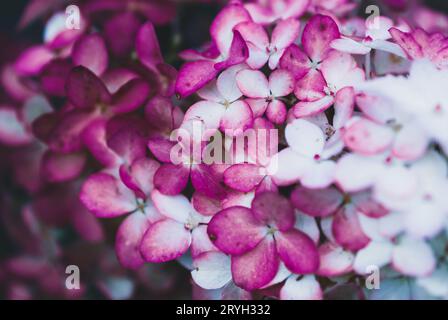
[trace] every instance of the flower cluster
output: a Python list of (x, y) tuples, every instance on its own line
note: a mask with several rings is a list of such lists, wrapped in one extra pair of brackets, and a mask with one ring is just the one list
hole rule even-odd
[[(121, 268), (104, 263), (99, 268), (109, 275), (96, 282), (109, 298), (128, 298), (135, 285), (145, 283), (142, 270), (149, 265), (166, 277), (174, 277), (162, 262), (174, 261), (189, 271), (195, 299), (254, 299), (265, 296), (280, 299), (448, 299), (448, 91), (448, 17), (415, 1), (378, 1), (381, 16), (364, 17), (356, 14), (361, 8), (358, 0), (317, 0), (227, 1), (214, 18), (209, 29), (209, 42), (199, 49), (174, 50), (183, 61), (178, 71), (158, 43), (157, 27), (175, 20), (176, 5), (169, 1), (141, 0), (117, 1), (94, 0), (81, 2), (81, 29), (67, 30), (64, 11), (46, 1), (31, 1), (54, 13), (45, 23), (44, 43), (28, 47), (2, 68), (2, 81), (7, 94), (0, 107), (0, 142), (8, 147), (7, 167), (14, 184), (28, 196), (20, 201), (21, 227), (48, 247), (41, 228), (68, 226), (77, 232), (79, 241), (100, 243), (111, 258), (105, 240), (105, 220), (116, 222), (114, 249)], [(55, 276), (68, 257), (42, 249), (0, 263), (0, 279), (9, 272), (40, 280), (48, 254), (61, 260), (51, 269)], [(20, 279), (8, 287), (19, 297), (29, 291)], [(23, 26), (36, 18), (28, 10), (22, 20)], [(4, 197), (13, 197), (10, 189)], [(33, 275), (21, 275), (27, 269)]]

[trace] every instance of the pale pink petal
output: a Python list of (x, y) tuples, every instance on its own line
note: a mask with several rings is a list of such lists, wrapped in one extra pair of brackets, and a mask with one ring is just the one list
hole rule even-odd
[(302, 118), (312, 116), (321, 113), (326, 110), (332, 105), (334, 101), (333, 97), (328, 95), (318, 100), (310, 102), (303, 101), (299, 102), (293, 106), (293, 113), (296, 118)]
[(343, 127), (353, 115), (355, 99), (354, 89), (351, 87), (345, 87), (337, 92), (335, 99), (335, 102), (334, 106), (335, 110), (335, 114), (333, 120), (333, 126), (335, 129), (339, 129)]
[(288, 199), (287, 199), (275, 192), (263, 192), (258, 194), (257, 194), (252, 202), (252, 211), (254, 216), (263, 223), (272, 227), (274, 226), (281, 231), (286, 231), (292, 228), (295, 222), (295, 217), (293, 208)]
[(297, 153), (311, 158), (321, 153), (324, 147), (325, 143), (325, 139), (324, 134), (320, 128), (314, 124), (308, 121), (302, 119), (298, 119), (287, 125), (285, 132), (285, 136), (289, 146)]
[(271, 73), (269, 77), (269, 88), (271, 92), (274, 97), (281, 97), (289, 95), (293, 91), (295, 82), (293, 75), (289, 71), (280, 69)]
[(116, 217), (132, 211), (136, 208), (135, 197), (132, 192), (132, 191), (127, 188), (117, 179), (111, 175), (104, 173), (97, 173), (90, 176), (84, 183), (80, 192), (80, 200), (88, 209), (98, 217)]
[(237, 74), (236, 78), (238, 86), (242, 93), (246, 96), (250, 98), (265, 98), (270, 95), (269, 84), (267, 79), (265, 75), (261, 71), (255, 70), (242, 70)]
[(267, 48), (261, 49), (254, 45), (250, 42), (246, 42), (247, 46), (249, 50), (249, 56), (247, 60), (246, 59), (246, 63), (250, 68), (255, 69), (259, 69), (263, 67), (270, 58), (269, 54), (266, 49)]
[(266, 227), (256, 219), (252, 212), (248, 209), (243, 207), (238, 206), (225, 209), (214, 215), (208, 225), (208, 234), (214, 245), (227, 254), (238, 255), (243, 254), (255, 248), (265, 236), (267, 231)]
[[(194, 259), (205, 252), (214, 251), (219, 251), (213, 244), (210, 239), (207, 233), (207, 225), (202, 224), (196, 227), (192, 231), (192, 241), (190, 250), (192, 258)], [(200, 219), (205, 218), (201, 216)]]
[(285, 283), (280, 291), (280, 300), (323, 300), (323, 292), (321, 288), (319, 283), (313, 275), (304, 276), (297, 279), (296, 280), (297, 276), (293, 276), (289, 277)]
[(355, 258), (351, 252), (345, 250), (341, 247), (331, 242), (327, 242), (319, 247), (320, 263), (319, 269), (317, 272), (320, 276), (331, 277), (343, 275), (350, 272)]
[(393, 146), (392, 152), (394, 156), (400, 159), (405, 160), (415, 160), (423, 156), (427, 148), (429, 143), (429, 139), (426, 134), (426, 133), (411, 125), (405, 125), (397, 134)]
[(335, 179), (337, 183), (344, 191), (351, 192), (355, 192), (371, 187), (378, 176), (381, 175), (382, 169), (381, 164), (373, 159), (371, 159), (353, 154), (349, 154), (343, 156), (338, 162), (335, 172)]
[(163, 194), (157, 190), (153, 190), (151, 193), (151, 198), (154, 204), (157, 209), (161, 214), (178, 222), (182, 224), (187, 222), (189, 218), (190, 213), (193, 209), (188, 199), (183, 195), (169, 196)]
[[(256, 23), (250, 21), (246, 21), (238, 24), (235, 28), (235, 30), (239, 31), (241, 35), (246, 42), (250, 43), (258, 49), (265, 51), (269, 44), (269, 38), (267, 33), (264, 28), (260, 25)], [(266, 59), (265, 63), (268, 60)]]
[(284, 186), (293, 184), (298, 181), (305, 171), (309, 165), (312, 160), (303, 157), (299, 155), (294, 151), (290, 147), (282, 150), (273, 157), (268, 168), (269, 174), (278, 186)]
[(306, 187), (312, 189), (323, 189), (329, 187), (334, 181), (334, 174), (336, 166), (336, 162), (329, 160), (325, 161), (319, 162), (312, 162), (307, 168), (301, 177), (301, 184)]
[(394, 268), (403, 274), (414, 277), (422, 277), (430, 275), (434, 271), (437, 262), (433, 252), (431, 246), (422, 240), (414, 240), (406, 237), (400, 244), (394, 248), (393, 252), (392, 263)]
[(311, 216), (316, 217), (324, 217), (328, 216), (332, 214), (342, 205), (344, 198), (341, 192), (335, 188), (331, 187), (327, 189), (315, 190), (305, 188), (302, 186), (298, 187), (292, 192), (291, 197), (292, 204), (298, 209), (304, 213)]
[(130, 189), (140, 193), (145, 199), (155, 187), (153, 182), (155, 173), (159, 167), (159, 163), (154, 160), (147, 158), (140, 158), (131, 164), (128, 170), (120, 170), (121, 177), (123, 181)]
[(298, 230), (293, 229), (285, 232), (279, 232), (275, 234), (276, 244), (279, 256), (289, 270), (294, 273), (301, 274), (313, 273), (319, 268), (319, 256), (317, 248), (313, 241), (309, 236)]
[(232, 257), (231, 263), (231, 267), (233, 279), (236, 285), (246, 290), (250, 291), (261, 288), (270, 282), (275, 276), (278, 270), (280, 261), (277, 255), (275, 242), (271, 236), (262, 241), (254, 248), (248, 252), (242, 255)]
[(295, 42), (299, 35), (300, 23), (298, 20), (291, 18), (284, 20), (282, 20), (277, 24), (272, 33), (271, 42), (274, 47), (278, 49), (282, 49), (287, 47), (291, 44)]
[(140, 252), (140, 247), (141, 241), (146, 231), (150, 225), (149, 221), (145, 215), (140, 212), (135, 212), (127, 217), (121, 224), (117, 231), (115, 245), (115, 250), (120, 263), (124, 268), (137, 269), (145, 263)]
[(238, 87), (237, 82), (235, 78), (238, 73), (242, 70), (248, 67), (241, 64), (240, 65), (236, 65), (229, 68), (222, 72), (219, 76), (216, 82), (216, 86), (219, 92), (228, 102), (232, 102), (236, 100), (242, 96), (242, 93)]
[(320, 231), (316, 221), (314, 218), (304, 214), (299, 211), (296, 210), (295, 215), (296, 213), (296, 222), (294, 226), (297, 230), (301, 231), (310, 237), (316, 245), (318, 245), (321, 237)]
[(193, 281), (202, 288), (207, 290), (218, 289), (224, 286), (232, 280), (231, 267), (231, 258), (221, 252), (211, 251), (202, 254), (194, 259), (193, 262), (194, 269), (191, 273)]
[(357, 213), (355, 207), (351, 205), (348, 205), (343, 208), (337, 211), (332, 224), (332, 232), (335, 238), (336, 242), (344, 248), (351, 251), (357, 251), (365, 247), (371, 240), (366, 236), (362, 230)]
[(239, 100), (232, 103), (226, 110), (220, 122), (220, 129), (224, 131), (227, 135), (231, 136), (235, 136), (241, 134), (248, 128), (252, 125), (253, 119), (252, 111), (249, 106), (244, 100)]
[(372, 265), (380, 268), (390, 263), (392, 258), (393, 246), (391, 243), (384, 241), (372, 241), (365, 247), (357, 252), (356, 255), (353, 266), (355, 272), (362, 275), (368, 274), (371, 272), (369, 269)]
[(204, 124), (206, 128), (214, 129), (218, 128), (222, 117), (225, 111), (225, 107), (222, 105), (217, 103), (206, 101), (199, 101), (190, 107), (185, 114), (184, 121), (185, 122), (189, 120), (200, 120)]
[(367, 119), (359, 118), (358, 119), (351, 121), (345, 128), (343, 136), (344, 142), (348, 148), (363, 155), (374, 155), (379, 154), (387, 150), (391, 145), (394, 138), (394, 131), (388, 127), (375, 123)]
[(156, 263), (164, 262), (173, 260), (179, 257), (187, 251), (191, 243), (191, 234), (182, 224), (170, 219), (166, 219), (155, 223), (148, 228), (141, 242), (140, 251), (145, 261)]
[(371, 49), (371, 48), (361, 43), (356, 41), (349, 38), (339, 38), (341, 39), (336, 39), (331, 42), (331, 47), (336, 50), (347, 53), (364, 55), (370, 53)]
[(259, 99), (245, 99), (245, 101), (250, 107), (252, 111), (254, 119), (255, 118), (262, 117), (267, 109), (268, 103), (265, 98), (261, 98)]
[(316, 63), (322, 61), (325, 57), (329, 49), (331, 49), (330, 44), (333, 40), (339, 38), (340, 35), (338, 27), (334, 20), (331, 17), (318, 14), (312, 17), (308, 22), (303, 32), (302, 38), (302, 42), (304, 50), (312, 60)]
[(335, 50), (329, 52), (327, 57), (322, 64), (320, 69), (327, 83), (334, 93), (343, 88), (349, 86), (357, 86), (365, 80), (365, 74), (363, 69), (359, 68), (354, 58), (350, 54), (339, 52)]

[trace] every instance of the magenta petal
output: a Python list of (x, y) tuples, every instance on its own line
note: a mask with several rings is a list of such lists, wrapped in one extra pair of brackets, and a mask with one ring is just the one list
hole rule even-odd
[(319, 70), (315, 70), (313, 69), (308, 72), (300, 79), (296, 83), (294, 91), (297, 98), (301, 100), (308, 101), (314, 101), (325, 97), (325, 93), (324, 90), (327, 84), (322, 74)]
[(72, 67), (71, 63), (66, 60), (58, 59), (54, 59), (44, 67), (41, 73), (41, 82), (42, 88), (46, 94), (61, 97), (65, 96), (65, 80), (68, 76)]
[(97, 33), (84, 36), (78, 40), (75, 44), (73, 48), (72, 53), (73, 64), (76, 66), (83, 66), (92, 71), (95, 75), (100, 76), (107, 69), (108, 63), (108, 55), (106, 45), (102, 37)]
[(176, 259), (186, 252), (190, 246), (192, 238), (189, 230), (185, 229), (183, 225), (171, 219), (164, 219), (166, 220), (159, 221), (149, 227), (142, 240), (140, 250), (145, 260), (144, 261), (157, 263), (169, 261)]
[(294, 76), (296, 80), (303, 78), (310, 70), (310, 61), (307, 55), (296, 45), (292, 43), (285, 51), (282, 56), (280, 60), (280, 65), (281, 69), (285, 69), (291, 72)]
[(46, 64), (48, 64), (54, 57), (53, 52), (45, 46), (33, 46), (24, 51), (18, 58), (15, 63), (15, 69), (18, 74), (26, 76), (31, 76), (39, 74)]
[(133, 12), (125, 11), (125, 12), (118, 14), (107, 20), (104, 26), (104, 33), (105, 39), (111, 51), (115, 56), (120, 57), (124, 57), (131, 53), (131, 52), (134, 47), (134, 43), (135, 37), (139, 28), (141, 24), (140, 20)]
[(159, 131), (170, 131), (180, 126), (183, 119), (183, 113), (178, 107), (174, 107), (170, 99), (165, 97), (160, 96), (156, 96), (149, 100), (145, 107), (145, 116), (147, 120), (151, 126)]
[(322, 276), (331, 277), (338, 276), (346, 274), (352, 270), (353, 263), (355, 258), (351, 252), (346, 251), (341, 247), (331, 242), (327, 242), (319, 247), (320, 263), (319, 269), (317, 273)]
[(207, 232), (214, 245), (226, 254), (237, 255), (243, 254), (255, 248), (266, 235), (266, 228), (259, 222), (248, 208), (237, 206), (225, 209), (216, 214), (209, 223)]
[(120, 263), (123, 267), (131, 269), (137, 269), (144, 264), (144, 260), (140, 252), (140, 246), (142, 239), (150, 224), (145, 215), (140, 212), (135, 212), (127, 217), (121, 224), (117, 231), (115, 245), (115, 250)]
[(310, 102), (304, 101), (299, 102), (292, 107), (293, 113), (296, 118), (300, 118), (309, 117), (321, 113), (327, 109), (333, 104), (334, 100), (333, 96), (325, 96), (318, 100)]
[(252, 250), (242, 255), (236, 256), (232, 256), (231, 267), (233, 279), (236, 285), (246, 290), (250, 291), (261, 288), (269, 283), (274, 278), (277, 273), (280, 262), (276, 250), (275, 242), (271, 236), (262, 241)]
[(257, 194), (252, 202), (252, 211), (254, 216), (260, 221), (272, 227), (274, 226), (280, 230), (283, 231), (289, 230), (294, 225), (295, 221), (295, 217), (292, 205), (290, 204), (289, 200), (278, 194), (274, 192), (262, 192), (264, 193)]
[(155, 69), (155, 66), (163, 61), (163, 59), (160, 48), (156, 33), (154, 27), (150, 21), (141, 26), (138, 32), (136, 40), (136, 51), (139, 58), (142, 63), (146, 66), (151, 69)]
[(315, 272), (319, 266), (319, 256), (317, 248), (312, 239), (304, 233), (297, 230), (293, 229), (286, 232), (279, 232), (274, 235), (275, 237), (278, 254), (288, 269), (294, 273), (301, 274), (306, 274)]
[(185, 188), (188, 182), (189, 178), (190, 170), (182, 164), (177, 165), (171, 164), (162, 164), (156, 172), (154, 176), (154, 186), (162, 193), (168, 195), (176, 195), (182, 192)]
[(249, 50), (244, 40), (241, 35), (238, 31), (234, 31), (234, 35), (230, 49), (229, 53), (229, 57), (225, 61), (215, 64), (214, 69), (220, 70), (242, 63), (246, 61), (249, 55)]
[(332, 225), (332, 232), (335, 238), (337, 243), (346, 249), (353, 251), (357, 251), (365, 247), (371, 240), (366, 236), (361, 228), (360, 222), (356, 212), (354, 206), (347, 206), (339, 210), (334, 217)]
[(275, 100), (268, 104), (268, 106), (266, 110), (266, 117), (273, 123), (278, 125), (283, 123), (286, 121), (287, 115), (287, 110), (285, 105), (282, 101), (275, 99), (277, 100)]
[(66, 154), (56, 153), (49, 151), (43, 156), (42, 162), (42, 172), (46, 180), (50, 182), (62, 182), (70, 180), (78, 177), (81, 173), (84, 167), (86, 161), (86, 157), (84, 153), (72, 153)]
[(222, 183), (222, 176), (217, 173), (213, 168), (204, 164), (200, 164), (198, 165), (193, 165), (191, 171), (191, 180), (194, 187), (196, 191), (203, 193), (208, 196), (217, 199), (222, 199), (225, 195), (226, 191)]
[(224, 173), (224, 181), (226, 185), (238, 191), (244, 192), (248, 192), (253, 190), (261, 181), (266, 175), (260, 173), (260, 167), (256, 165), (252, 164), (236, 164), (228, 168)]
[(95, 107), (97, 103), (103, 102), (106, 103), (110, 101), (110, 95), (102, 81), (92, 72), (84, 67), (78, 66), (71, 71), (66, 82), (66, 91), (67, 97), (72, 104), (80, 108), (91, 108)]
[(304, 213), (311, 216), (316, 217), (325, 217), (330, 215), (336, 211), (338, 207), (342, 205), (344, 199), (342, 193), (335, 188), (330, 187), (330, 188), (318, 190), (304, 188), (303, 186), (298, 187), (292, 192), (291, 197), (292, 204), (298, 209)]
[(213, 61), (203, 60), (199, 60), (201, 61), (188, 62), (183, 65), (180, 69), (178, 75), (175, 86), (175, 91), (181, 98), (185, 98), (203, 87), (213, 79), (215, 78), (219, 71), (213, 66), (215, 65)]
[(313, 62), (318, 62), (322, 61), (325, 57), (328, 51), (331, 49), (330, 44), (333, 40), (340, 37), (340, 33), (338, 27), (336, 23), (331, 17), (318, 14), (312, 17), (308, 22), (303, 32), (302, 38), (302, 42), (305, 53), (311, 58)]
[(207, 216), (211, 216), (222, 210), (222, 206), (221, 201), (209, 197), (199, 192), (195, 192), (192, 197), (192, 204), (195, 210), (201, 214)]
[(148, 142), (148, 147), (149, 149), (152, 153), (155, 158), (160, 161), (165, 163), (169, 163), (171, 161), (170, 156), (171, 151), (173, 147), (177, 144), (177, 142), (171, 141), (168, 139), (164, 137), (151, 137)]
[(80, 196), (81, 202), (94, 214), (99, 217), (116, 217), (132, 211), (136, 208), (135, 198), (130, 190), (125, 187), (117, 178), (105, 173), (97, 173), (90, 176), (84, 183), (81, 189)]
[(115, 93), (113, 97), (112, 104), (110, 107), (113, 112), (117, 114), (120, 113), (125, 113), (133, 111), (140, 107), (144, 103), (148, 97), (150, 90), (148, 84), (144, 81), (140, 79), (133, 79), (128, 82), (124, 85)]

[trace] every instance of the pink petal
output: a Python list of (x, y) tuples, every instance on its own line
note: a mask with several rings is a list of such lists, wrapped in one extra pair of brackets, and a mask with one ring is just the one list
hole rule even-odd
[(246, 97), (253, 98), (267, 98), (270, 94), (269, 83), (265, 75), (261, 71), (255, 70), (242, 70), (237, 74), (236, 78), (238, 86), (241, 91)]
[(282, 20), (277, 24), (272, 33), (271, 42), (277, 49), (282, 49), (287, 47), (296, 41), (299, 35), (300, 27), (300, 23), (298, 20), (291, 18), (284, 20)]
[(328, 216), (332, 214), (342, 205), (344, 198), (341, 192), (335, 188), (331, 187), (326, 189), (316, 190), (308, 189), (301, 186), (295, 189), (291, 194), (291, 200), (293, 205), (298, 209), (304, 213), (313, 217), (324, 217)]
[(248, 128), (252, 125), (253, 118), (252, 111), (249, 106), (246, 102), (242, 100), (237, 101), (232, 103), (226, 110), (221, 120), (220, 125), (221, 130), (225, 131), (226, 135), (235, 136), (241, 134)]
[(226, 193), (226, 190), (222, 182), (222, 175), (218, 172), (211, 166), (204, 164), (199, 164), (197, 165), (193, 165), (191, 171), (191, 178), (192, 184), (195, 190), (215, 199), (223, 199)]
[(224, 182), (230, 187), (236, 190), (243, 192), (248, 192), (253, 190), (261, 181), (265, 176), (260, 171), (260, 167), (256, 165), (252, 164), (236, 164), (228, 168), (224, 173)]
[(76, 66), (83, 66), (92, 71), (95, 75), (99, 76), (104, 73), (107, 68), (108, 64), (108, 55), (106, 45), (102, 37), (98, 33), (94, 33), (89, 35), (85, 35), (76, 42), (73, 48), (72, 53), (73, 64)]
[(312, 17), (308, 22), (304, 29), (302, 37), (302, 42), (305, 53), (311, 58), (313, 62), (317, 62), (322, 61), (325, 57), (329, 49), (331, 49), (330, 44), (333, 40), (339, 38), (340, 35), (338, 27), (334, 20), (331, 17), (318, 14)]
[(245, 62), (249, 55), (249, 50), (247, 45), (241, 35), (238, 31), (234, 31), (234, 35), (232, 43), (230, 49), (228, 57), (225, 61), (219, 62), (214, 65), (215, 69), (220, 70)]
[(234, 30), (240, 31), (239, 32), (245, 41), (250, 43), (256, 47), (257, 49), (264, 50), (269, 46), (269, 38), (267, 33), (263, 26), (259, 24), (255, 23), (251, 21), (248, 21), (237, 24)]
[(378, 202), (373, 199), (371, 194), (367, 192), (362, 192), (364, 193), (359, 193), (352, 196), (352, 201), (355, 205), (358, 211), (359, 212), (371, 218), (380, 218), (387, 215), (390, 211)]
[(231, 267), (230, 269), (231, 262), (229, 257), (222, 253), (213, 251), (202, 254), (194, 259), (193, 263), (194, 265), (194, 269), (191, 273), (193, 281), (201, 287), (208, 290), (221, 288), (227, 284), (232, 280)]
[(252, 211), (254, 216), (263, 223), (272, 227), (274, 226), (281, 231), (285, 231), (291, 229), (295, 222), (295, 217), (293, 209), (288, 199), (281, 196), (275, 192), (263, 192), (256, 195), (252, 203)]
[(258, 118), (263, 116), (267, 108), (268, 104), (268, 103), (265, 98), (260, 98), (258, 99), (245, 99), (245, 101), (250, 107), (252, 111), (253, 115), (254, 118)]
[(72, 104), (80, 108), (91, 108), (95, 107), (97, 103), (106, 103), (110, 101), (111, 97), (105, 86), (97, 76), (89, 70), (82, 66), (79, 66), (71, 70), (66, 83), (66, 87), (67, 97)]
[(108, 19), (104, 25), (104, 36), (107, 44), (110, 49), (112, 54), (118, 57), (125, 58), (131, 53), (134, 48), (135, 40), (136, 36), (141, 24), (140, 20), (134, 13), (127, 11), (119, 13)]
[(148, 21), (145, 24), (141, 26), (137, 34), (136, 43), (136, 51), (140, 61), (146, 66), (151, 69), (154, 69), (157, 64), (163, 62), (163, 58), (161, 52), (158, 40), (152, 23)]
[(246, 253), (254, 249), (266, 235), (266, 228), (258, 221), (250, 210), (244, 207), (237, 206), (225, 209), (214, 215), (208, 225), (208, 233), (210, 238), (216, 247), (226, 254), (239, 255)]
[(400, 46), (405, 52), (408, 58), (415, 59), (422, 58), (423, 56), (423, 48), (418, 44), (410, 33), (403, 32), (396, 28), (391, 28), (389, 31), (394, 41), (400, 45)]
[(14, 66), (17, 73), (25, 76), (29, 75), (31, 76), (39, 74), (42, 70), (54, 57), (54, 53), (45, 46), (33, 46), (24, 51), (17, 59)]
[(86, 157), (84, 153), (72, 153), (66, 154), (56, 153), (49, 151), (45, 153), (45, 154), (42, 160), (42, 172), (45, 178), (49, 182), (61, 182), (68, 181), (75, 178), (79, 176), (84, 168)]
[(297, 81), (294, 92), (297, 98), (301, 100), (309, 101), (313, 101), (321, 99), (326, 96), (324, 90), (327, 84), (322, 74), (319, 70), (311, 69), (301, 78)]
[(370, 241), (370, 240), (364, 233), (361, 228), (359, 220), (354, 206), (349, 205), (344, 208), (339, 209), (334, 217), (332, 228), (332, 232), (336, 240), (336, 242), (344, 248), (351, 251), (357, 251), (365, 247)]
[(280, 300), (323, 300), (323, 293), (319, 283), (312, 275), (301, 277), (296, 280), (297, 276), (293, 275), (294, 276), (289, 277), (285, 283), (280, 291)]
[(128, 169), (123, 170), (126, 166), (120, 167), (120, 176), (123, 182), (127, 187), (136, 192), (144, 199), (147, 198), (154, 187), (153, 180), (154, 180), (154, 176), (159, 167), (159, 163), (151, 159), (147, 158), (140, 158), (131, 164)]
[(150, 126), (159, 130), (157, 131), (170, 131), (180, 126), (183, 119), (183, 114), (181, 110), (173, 105), (171, 99), (157, 95), (153, 98), (149, 100), (145, 107), (145, 117), (147, 121), (152, 125)]
[(155, 223), (148, 228), (141, 242), (140, 251), (145, 261), (156, 263), (165, 262), (173, 260), (179, 257), (187, 251), (191, 243), (191, 234), (182, 224), (170, 219), (166, 219)]
[(296, 79), (300, 79), (304, 77), (310, 70), (310, 62), (308, 56), (296, 45), (292, 43), (285, 51), (280, 59), (279, 63), (281, 68), (290, 71)]
[(333, 97), (330, 96), (326, 96), (318, 100), (311, 102), (300, 102), (293, 106), (293, 113), (296, 118), (301, 118), (308, 117), (321, 113), (326, 110), (332, 105), (334, 101)]
[(192, 204), (196, 211), (206, 216), (211, 216), (222, 210), (222, 208), (221, 201), (211, 198), (199, 192), (195, 192), (192, 197)]
[(335, 129), (339, 129), (343, 127), (348, 121), (352, 116), (354, 109), (355, 98), (354, 89), (351, 87), (345, 87), (337, 92), (335, 99), (335, 103), (334, 107), (335, 109), (335, 113), (333, 121), (333, 125)]
[(215, 18), (210, 28), (210, 33), (213, 40), (216, 44), (219, 50), (223, 55), (227, 55), (230, 50), (230, 48), (234, 34), (233, 35), (233, 30), (235, 26), (242, 22), (251, 21), (250, 15), (244, 8), (241, 4), (237, 3), (231, 3), (224, 8)]
[(393, 146), (393, 155), (398, 158), (404, 160), (415, 160), (423, 156), (425, 153), (429, 144), (429, 140), (425, 133), (410, 125), (405, 125), (397, 134)]
[(279, 69), (271, 73), (269, 77), (269, 88), (271, 92), (274, 97), (281, 97), (286, 96), (293, 92), (294, 88), (295, 82), (293, 75), (288, 71)]
[(115, 249), (119, 262), (123, 267), (131, 269), (137, 269), (142, 266), (145, 262), (140, 252), (140, 246), (142, 239), (150, 224), (145, 215), (140, 212), (135, 212), (127, 217), (121, 224), (117, 231), (115, 245)]
[(279, 232), (274, 235), (279, 256), (289, 270), (294, 273), (303, 274), (314, 273), (319, 268), (319, 254), (316, 246), (311, 238), (302, 232), (294, 229), (284, 232)]
[(154, 157), (158, 160), (165, 163), (169, 163), (171, 161), (170, 157), (171, 155), (170, 154), (172, 149), (177, 143), (163, 137), (151, 137), (148, 142), (148, 147)]
[(332, 48), (342, 52), (353, 54), (357, 54), (364, 55), (370, 53), (371, 49), (371, 48), (361, 43), (356, 41), (349, 38), (339, 38), (341, 39), (336, 39), (331, 42), (331, 46)]
[(269, 103), (267, 108), (266, 111), (266, 117), (273, 123), (278, 125), (284, 123), (286, 120), (287, 116), (287, 112), (286, 105), (281, 101), (279, 100), (275, 100), (270, 103)]
[(214, 62), (205, 60), (199, 60), (201, 61), (188, 62), (183, 65), (180, 69), (178, 75), (175, 86), (175, 91), (181, 98), (185, 98), (203, 87), (213, 79), (215, 78), (218, 73), (214, 66)]
[(231, 266), (233, 280), (237, 286), (249, 291), (261, 288), (270, 282), (275, 276), (279, 267), (279, 261), (276, 250), (275, 242), (271, 236), (262, 241), (254, 248), (250, 251), (242, 255), (232, 257)]
[(153, 190), (151, 194), (151, 198), (154, 204), (157, 209), (161, 214), (182, 224), (187, 222), (190, 216), (190, 212), (192, 211), (192, 207), (188, 199), (183, 195), (169, 196), (163, 194), (157, 190)]
[(331, 277), (343, 275), (349, 273), (352, 269), (353, 264), (355, 257), (351, 252), (346, 251), (341, 247), (331, 242), (327, 242), (319, 247), (320, 263), (319, 269), (317, 272), (320, 276)]
[(360, 118), (347, 125), (344, 132), (343, 137), (345, 143), (348, 148), (363, 155), (373, 155), (378, 154), (388, 149), (393, 142), (394, 134), (390, 128), (377, 124), (369, 120)]
[(42, 69), (41, 76), (41, 82), (42, 88), (46, 94), (61, 97), (65, 96), (66, 93), (65, 88), (65, 80), (68, 76), (72, 68), (71, 63), (66, 60), (60, 59), (55, 59), (50, 62)]
[(91, 122), (83, 131), (82, 134), (82, 139), (83, 143), (87, 148), (92, 155), (102, 164), (107, 167), (111, 167), (118, 164), (120, 160), (117, 154), (110, 149), (107, 145), (106, 140), (106, 121), (103, 117)]
[(124, 186), (117, 178), (105, 173), (97, 173), (90, 176), (84, 183), (80, 192), (80, 200), (90, 211), (98, 217), (116, 217), (132, 211), (136, 208), (135, 198), (131, 191)]

